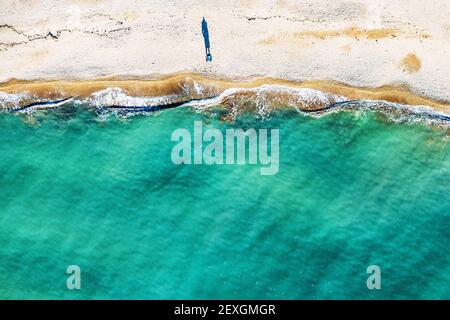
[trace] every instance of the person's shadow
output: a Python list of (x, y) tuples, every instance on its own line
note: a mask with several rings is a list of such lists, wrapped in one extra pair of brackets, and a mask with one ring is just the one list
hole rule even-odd
[(202, 23), (202, 32), (204, 40), (206, 55), (206, 62), (212, 62), (212, 56), (210, 52), (210, 43), (209, 39), (208, 26), (206, 21), (204, 17), (203, 16)]

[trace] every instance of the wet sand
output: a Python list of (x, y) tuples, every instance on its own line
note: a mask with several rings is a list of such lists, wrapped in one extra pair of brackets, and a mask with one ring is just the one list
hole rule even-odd
[(300, 82), (264, 77), (238, 81), (221, 77), (208, 77), (204, 75), (182, 73), (151, 80), (130, 80), (113, 78), (84, 81), (22, 81), (12, 80), (0, 86), (0, 91), (10, 94), (17, 94), (24, 93), (37, 99), (62, 99), (72, 96), (85, 98), (95, 93), (108, 88), (120, 88), (128, 95), (132, 97), (141, 97), (178, 96), (182, 99), (205, 98), (216, 96), (229, 88), (255, 88), (264, 85), (280, 85), (292, 88), (307, 88), (342, 96), (350, 100), (381, 100), (410, 105), (422, 105), (429, 106), (438, 111), (450, 113), (450, 104), (417, 95), (403, 87), (386, 86), (377, 88), (371, 88), (353, 87), (345, 84), (332, 81), (304, 81)]

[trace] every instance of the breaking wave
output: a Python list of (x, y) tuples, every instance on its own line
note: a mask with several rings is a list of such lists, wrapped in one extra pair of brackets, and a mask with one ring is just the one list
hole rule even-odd
[(419, 105), (409, 105), (379, 100), (351, 100), (341, 95), (323, 92), (319, 90), (306, 88), (297, 88), (281, 85), (263, 85), (253, 88), (229, 88), (221, 91), (212, 85), (208, 87), (203, 86), (193, 81), (183, 83), (176, 93), (158, 96), (129, 96), (124, 89), (116, 87), (108, 88), (93, 93), (86, 97), (62, 97), (58, 99), (51, 100), (39, 98), (25, 93), (17, 94), (11, 94), (0, 92), (0, 109), (6, 112), (21, 113), (29, 113), (37, 110), (57, 108), (71, 104), (92, 109), (101, 113), (110, 112), (126, 116), (138, 113), (145, 113), (178, 107), (188, 107), (197, 111), (206, 112), (213, 108), (222, 108), (225, 112), (227, 119), (233, 119), (240, 114), (250, 112), (261, 118), (268, 118), (274, 110), (285, 109), (293, 109), (299, 112), (319, 116), (332, 112), (344, 110), (367, 110), (380, 111), (390, 115), (394, 120), (403, 122), (408, 121), (424, 120), (432, 124), (450, 125), (450, 115), (436, 111), (431, 107)]

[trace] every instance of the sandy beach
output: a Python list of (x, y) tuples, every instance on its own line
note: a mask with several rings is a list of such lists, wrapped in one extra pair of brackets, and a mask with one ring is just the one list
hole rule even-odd
[[(449, 50), (450, 28), (448, 17), (450, 6), (445, 0), (429, 3), (421, 1), (256, 1), (248, 0), (226, 1), (87, 1), (7, 1), (0, 3), (0, 91), (8, 93), (26, 92), (46, 96), (87, 94), (112, 85), (125, 88), (130, 95), (138, 95), (156, 84), (129, 82), (129, 80), (154, 80), (177, 74), (223, 82), (232, 81), (234, 85), (243, 81), (272, 83), (280, 81), (348, 96), (354, 99), (379, 99), (410, 104), (424, 104), (449, 114), (450, 88), (448, 77), (450, 70)], [(200, 22), (204, 16), (208, 24), (213, 61), (207, 63)]]

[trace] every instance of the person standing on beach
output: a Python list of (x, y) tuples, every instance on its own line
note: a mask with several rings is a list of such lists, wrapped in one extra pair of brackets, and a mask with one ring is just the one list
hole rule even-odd
[(206, 55), (206, 62), (212, 62), (212, 57), (210, 51), (210, 46), (209, 37), (208, 26), (206, 21), (204, 17), (203, 16), (202, 23), (202, 32), (204, 40)]

